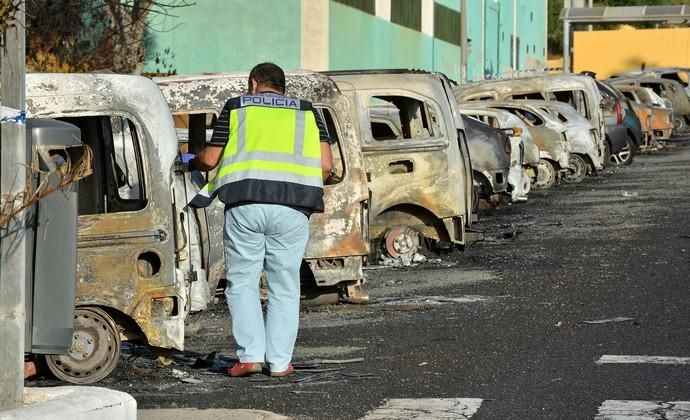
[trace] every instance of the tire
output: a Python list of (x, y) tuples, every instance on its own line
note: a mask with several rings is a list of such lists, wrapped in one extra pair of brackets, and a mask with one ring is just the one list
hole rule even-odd
[(97, 307), (79, 307), (75, 309), (73, 339), (71, 347), (65, 355), (46, 355), (45, 360), (47, 367), (54, 376), (61, 380), (76, 384), (90, 384), (100, 381), (112, 373), (117, 366), (119, 360), (121, 342), (119, 332), (115, 323), (108, 313)]
[(563, 177), (563, 181), (567, 183), (581, 183), (585, 178), (587, 174), (587, 162), (579, 155), (575, 154), (571, 154), (569, 158), (569, 172)]
[(610, 154), (609, 159), (610, 163), (617, 166), (626, 166), (631, 164), (633, 160), (634, 150), (634, 144), (632, 140), (628, 137), (626, 141), (626, 145), (616, 154)]
[(555, 185), (557, 176), (557, 171), (554, 165), (549, 161), (544, 159), (540, 159), (538, 167), (537, 176), (536, 180), (532, 186), (537, 189), (547, 189), (552, 187)]
[(604, 155), (604, 164), (605, 166), (609, 166), (610, 164), (611, 150), (611, 145), (607, 138), (605, 142)]
[(472, 213), (477, 213), (479, 209), (479, 204), (481, 192), (481, 185), (475, 182), (473, 185), (472, 196)]

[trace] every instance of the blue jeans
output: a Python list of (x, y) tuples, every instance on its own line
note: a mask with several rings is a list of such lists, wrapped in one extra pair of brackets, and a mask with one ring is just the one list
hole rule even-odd
[[(228, 209), (225, 213), (224, 242), (228, 285), (225, 291), (232, 321), (232, 332), (238, 347), (237, 354), (241, 363), (268, 363), (272, 372), (284, 371), (290, 363), (298, 331), (300, 294), (300, 268), (309, 235), (308, 218), (302, 213), (286, 206), (267, 204), (248, 204)], [(268, 291), (268, 308), (265, 324), (259, 297), (259, 281), (262, 268), (265, 272)]]

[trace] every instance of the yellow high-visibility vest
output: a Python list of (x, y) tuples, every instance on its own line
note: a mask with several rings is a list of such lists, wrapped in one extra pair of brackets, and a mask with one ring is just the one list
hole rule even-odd
[(216, 196), (227, 205), (242, 203), (263, 203), (278, 204), (301, 208), (311, 212), (323, 212), (323, 188), (320, 137), (311, 103), (297, 99), (272, 94), (244, 95), (230, 100), (225, 106), (229, 109), (228, 138), (216, 175), (194, 198), (190, 204), (193, 207), (207, 207)]

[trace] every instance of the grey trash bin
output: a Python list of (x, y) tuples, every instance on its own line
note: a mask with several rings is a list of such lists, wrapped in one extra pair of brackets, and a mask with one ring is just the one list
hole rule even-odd
[[(78, 209), (77, 184), (73, 183), (41, 199), (31, 210), (32, 229), (27, 240), (30, 252), (27, 253), (28, 267), (32, 267), (26, 286), (27, 322), (25, 351), (38, 354), (65, 354), (71, 346), (74, 320), (77, 258), (77, 221)], [(42, 182), (48, 182), (51, 187), (58, 186), (60, 179), (53, 170), (60, 166), (68, 154), (73, 164), (83, 152), (79, 128), (71, 124), (51, 119), (28, 119), (27, 124), (27, 143), (31, 146), (32, 165), (41, 169), (33, 180), (35, 188)]]

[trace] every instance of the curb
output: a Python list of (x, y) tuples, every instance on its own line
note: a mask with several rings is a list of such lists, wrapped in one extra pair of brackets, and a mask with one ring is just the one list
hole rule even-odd
[(24, 388), (24, 408), (0, 412), (0, 420), (30, 419), (77, 420), (101, 420), (105, 419), (136, 420), (137, 416), (137, 402), (131, 395), (121, 392), (99, 387), (73, 386), (62, 386), (64, 387)]
[(260, 410), (238, 409), (207, 409), (185, 408), (179, 408), (175, 409), (144, 409), (138, 411), (138, 420), (166, 420), (171, 419), (200, 420), (289, 420), (289, 417), (287, 417), (266, 411)]

